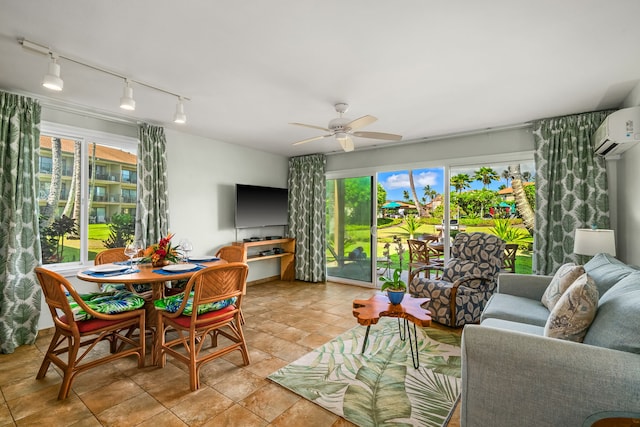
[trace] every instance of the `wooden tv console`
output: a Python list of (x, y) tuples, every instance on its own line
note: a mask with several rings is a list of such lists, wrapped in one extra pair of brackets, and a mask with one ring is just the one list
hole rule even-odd
[[(281, 280), (286, 280), (291, 281), (295, 279), (294, 263), (295, 247), (295, 239), (291, 238), (283, 238), (279, 239), (252, 241), (233, 242), (233, 246), (243, 246), (243, 253), (244, 262), (248, 263), (251, 262), (280, 258), (280, 276)], [(264, 248), (269, 250), (275, 246), (280, 247), (282, 252), (277, 254), (263, 255), (258, 254), (261, 251), (252, 252), (256, 249)]]

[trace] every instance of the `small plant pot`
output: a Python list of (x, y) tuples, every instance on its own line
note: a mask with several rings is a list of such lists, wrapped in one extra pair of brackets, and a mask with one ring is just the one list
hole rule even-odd
[(404, 297), (405, 293), (404, 291), (395, 291), (387, 290), (387, 295), (389, 299), (391, 304), (396, 305), (401, 303)]

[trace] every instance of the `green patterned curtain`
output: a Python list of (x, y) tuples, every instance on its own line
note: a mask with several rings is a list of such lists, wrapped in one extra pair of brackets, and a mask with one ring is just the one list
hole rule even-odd
[(295, 274), (296, 279), (313, 282), (324, 282), (326, 278), (325, 234), (326, 184), (325, 172), (326, 168), (326, 157), (321, 154), (290, 158), (289, 163), (288, 183), (289, 195), (289, 230), (290, 236), (296, 239)]
[(41, 291), (33, 269), (41, 263), (41, 247), (39, 238), (38, 215), (38, 203), (36, 195), (36, 161), (40, 132), (39, 128), (41, 108), (37, 101), (29, 98), (0, 91), (0, 193), (2, 197), (0, 204), (0, 353), (12, 353), (19, 345), (35, 343), (41, 303)]
[(139, 129), (138, 164), (138, 200), (136, 214), (136, 240), (142, 241), (146, 245), (156, 243), (163, 237), (167, 235), (169, 228), (169, 219), (166, 144), (164, 129), (160, 127), (143, 124)]
[(581, 262), (573, 252), (574, 232), (576, 228), (588, 228), (595, 224), (598, 228), (609, 228), (609, 211), (608, 188), (605, 161), (594, 153), (592, 135), (605, 118), (612, 111), (603, 111), (541, 120), (534, 122), (534, 129), (536, 176), (536, 220), (534, 244), (534, 265), (536, 274), (552, 274), (563, 262)]

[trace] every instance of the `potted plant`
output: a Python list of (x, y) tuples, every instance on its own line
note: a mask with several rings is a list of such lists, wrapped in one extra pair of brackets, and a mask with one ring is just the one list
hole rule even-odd
[(396, 305), (401, 303), (404, 297), (407, 287), (406, 283), (401, 279), (402, 270), (398, 268), (394, 270), (392, 278), (384, 277), (379, 278), (383, 283), (380, 289), (382, 291), (386, 290), (388, 298), (392, 304)]

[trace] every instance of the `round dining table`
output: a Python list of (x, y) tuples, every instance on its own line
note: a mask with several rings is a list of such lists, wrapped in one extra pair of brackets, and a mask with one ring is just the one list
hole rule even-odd
[[(188, 280), (193, 274), (202, 268), (183, 271), (166, 271), (161, 267), (154, 267), (149, 263), (134, 265), (136, 271), (128, 273), (100, 274), (93, 274), (90, 268), (77, 273), (77, 278), (84, 281), (102, 284), (106, 283), (127, 284), (150, 284), (152, 287), (152, 300), (162, 299), (165, 283), (169, 281), (180, 280)], [(193, 263), (206, 267), (228, 263), (221, 259), (213, 259), (215, 260)], [(103, 264), (100, 266), (106, 266), (109, 264)], [(171, 264), (178, 266), (182, 264)]]

